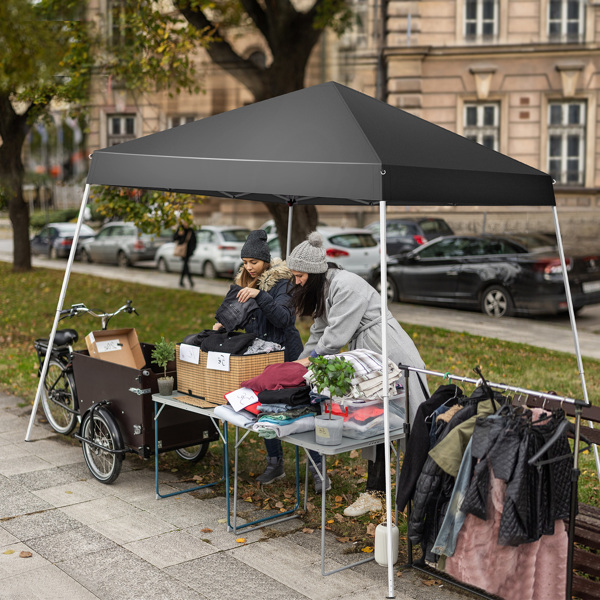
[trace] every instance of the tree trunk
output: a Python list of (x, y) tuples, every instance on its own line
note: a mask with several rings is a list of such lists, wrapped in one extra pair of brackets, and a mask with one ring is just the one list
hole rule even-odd
[(7, 198), (9, 214), (13, 230), (13, 270), (20, 272), (31, 270), (31, 254), (29, 238), (29, 208), (23, 197), (23, 181), (24, 169), (21, 157), (23, 145), (29, 128), (25, 115), (17, 115), (10, 105), (8, 97), (0, 97), (0, 134), (3, 142), (0, 148), (0, 184)]

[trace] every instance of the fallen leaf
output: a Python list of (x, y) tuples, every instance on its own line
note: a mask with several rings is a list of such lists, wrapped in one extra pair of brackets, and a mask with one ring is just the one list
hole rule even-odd
[(336, 540), (341, 543), (345, 543), (349, 542), (349, 537), (336, 537)]
[(358, 458), (359, 456), (359, 454), (357, 450), (353, 450), (349, 453), (349, 457), (352, 458)]
[(331, 519), (326, 522), (329, 524), (331, 524), (335, 522), (333, 521), (335, 520)]
[(255, 475), (255, 473), (251, 472), (249, 472), (249, 476), (252, 477), (256, 476)]
[(284, 506), (282, 502), (277, 502), (276, 504), (275, 502), (275, 507), (280, 509)]
[(334, 518), (336, 520), (339, 522), (344, 522), (345, 520), (344, 516), (343, 515), (339, 513), (335, 513)]
[(32, 557), (32, 553), (28, 551), (21, 551), (19, 555), (19, 557), (24, 558), (28, 558)]
[(336, 498), (334, 499), (336, 503), (341, 503), (343, 500), (342, 496), (338, 496), (340, 495), (334, 497)]
[(375, 536), (376, 526), (374, 523), (370, 523), (367, 525), (367, 529), (366, 531), (367, 535), (371, 536)]
[(237, 538), (236, 541), (238, 543), (245, 543), (246, 541), (246, 539), (244, 538)]
[(5, 551), (4, 550), (3, 554), (8, 555), (12, 554), (16, 551), (15, 550), (9, 549)]
[(179, 469), (175, 468), (173, 468), (172, 467), (171, 472), (174, 473), (178, 472)]
[(221, 518), (220, 520), (219, 518), (217, 522), (220, 524), (226, 523), (227, 521), (227, 519), (225, 518)]
[(314, 529), (310, 528), (304, 528), (303, 527), (302, 532), (308, 534), (312, 534), (314, 531)]
[(364, 553), (371, 553), (375, 550), (373, 549), (375, 548), (368, 546), (365, 547), (360, 550)]
[(247, 497), (243, 499), (245, 500), (243, 501), (251, 503), (253, 501), (252, 497)]
[(208, 533), (213, 531), (213, 530), (207, 527), (202, 529), (201, 528), (201, 532)]
[(422, 580), (423, 584), (427, 586), (437, 586), (441, 585), (441, 581), (439, 580), (433, 580), (429, 579), (431, 580)]
[(401, 571), (398, 571), (396, 574), (397, 577), (402, 577), (403, 575)]

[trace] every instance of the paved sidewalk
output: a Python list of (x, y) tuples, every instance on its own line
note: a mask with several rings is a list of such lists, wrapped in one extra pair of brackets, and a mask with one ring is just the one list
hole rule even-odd
[[(280, 600), (366, 600), (386, 598), (388, 590), (387, 569), (373, 562), (326, 577), (320, 574), (320, 530), (303, 534), (301, 520), (293, 520), (246, 534), (227, 532), (225, 498), (203, 497), (196, 493), (156, 500), (154, 485), (154, 471), (126, 458), (122, 473), (113, 485), (104, 485), (95, 480), (88, 471), (79, 445), (72, 445), (55, 435), (48, 425), (34, 425), (31, 442), (24, 442), (30, 410), (20, 399), (0, 393), (0, 600), (224, 600)], [(394, 579), (397, 600), (464, 600), (465, 596), (440, 585), (425, 585), (417, 571), (405, 571)], [(348, 554), (350, 544), (339, 543), (328, 533), (326, 569), (333, 569), (356, 560), (356, 554)], [(161, 494), (178, 488), (175, 474), (161, 472)], [(21, 558), (20, 552), (31, 552), (31, 558)], [(242, 535), (246, 543), (235, 542)]]

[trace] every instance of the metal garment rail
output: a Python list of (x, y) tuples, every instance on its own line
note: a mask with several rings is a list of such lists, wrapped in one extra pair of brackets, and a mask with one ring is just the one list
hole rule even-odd
[[(573, 552), (579, 471), (578, 467), (580, 435), (582, 408), (590, 406), (589, 403), (577, 399), (531, 390), (524, 388), (491, 382), (486, 379), (485, 383), (491, 388), (499, 389), (519, 394), (526, 394), (562, 403), (566, 402), (575, 405), (575, 422), (573, 464), (571, 479), (571, 497), (568, 536), (567, 574), (566, 593), (566, 598), (570, 599), (572, 595), (573, 563)], [(398, 366), (405, 374), (406, 408), (406, 441), (407, 445), (410, 434), (409, 391), (408, 376), (411, 371), (439, 377), (453, 381), (457, 381), (479, 385), (483, 383), (483, 379), (476, 379), (403, 365)], [(470, 591), (481, 597), (492, 600), (498, 597), (488, 595), (483, 591), (444, 575), (441, 571), (435, 570), (435, 576), (444, 581)], [(407, 566), (431, 575), (432, 569), (422, 567), (413, 563), (412, 552), (412, 544), (407, 536), (408, 558), (409, 562)], [(409, 501), (408, 510), (408, 517), (410, 518), (412, 501)]]

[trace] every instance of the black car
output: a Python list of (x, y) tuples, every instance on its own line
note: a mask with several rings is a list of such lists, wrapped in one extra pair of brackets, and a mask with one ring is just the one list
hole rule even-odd
[[(388, 256), (392, 256), (418, 247), (438, 237), (442, 236), (453, 235), (454, 232), (444, 219), (438, 218), (422, 217), (418, 217), (408, 218), (390, 219), (386, 221), (386, 246)], [(380, 241), (380, 225), (378, 221), (367, 225), (366, 229), (370, 229), (377, 241)]]
[[(33, 237), (30, 242), (32, 255), (45, 255), (51, 258), (68, 257), (71, 249), (73, 237), (76, 229), (76, 223), (66, 222), (58, 222), (54, 223), (50, 223), (41, 229), (40, 232)], [(83, 223), (80, 230), (79, 239), (80, 242), (95, 235), (94, 230)], [(77, 255), (81, 254), (79, 245), (77, 251)]]
[[(438, 239), (407, 253), (391, 258), (388, 262), (388, 296), (390, 300), (458, 307), (481, 311), (493, 318), (521, 314), (555, 314), (567, 310), (567, 303), (558, 251), (548, 236), (533, 236), (528, 234), (511, 236), (482, 235), (478, 236), (451, 236)], [(600, 303), (600, 253), (574, 253), (566, 252), (566, 262), (574, 309), (577, 310), (587, 305)], [(371, 282), (380, 290), (380, 270), (375, 266), (371, 273)]]

